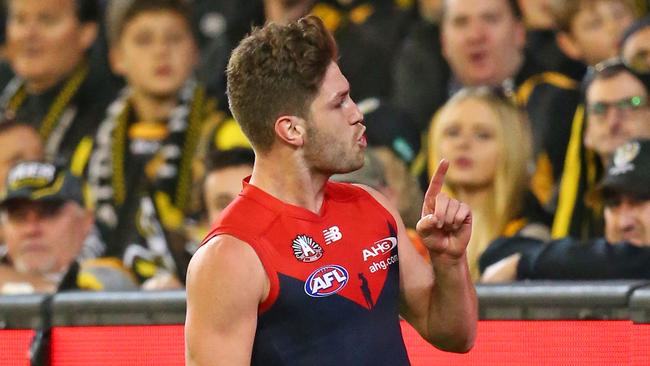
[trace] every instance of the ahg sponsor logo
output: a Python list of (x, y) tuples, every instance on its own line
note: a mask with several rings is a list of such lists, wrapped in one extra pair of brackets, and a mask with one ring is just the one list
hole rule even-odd
[(397, 245), (397, 239), (393, 237), (390, 237), (377, 241), (369, 248), (362, 250), (363, 258), (364, 262), (375, 257), (384, 255), (391, 252)]
[(337, 265), (328, 265), (316, 269), (306, 280), (304, 289), (307, 294), (312, 297), (324, 297), (332, 295), (342, 290), (347, 284), (349, 277), (348, 272), (344, 267)]

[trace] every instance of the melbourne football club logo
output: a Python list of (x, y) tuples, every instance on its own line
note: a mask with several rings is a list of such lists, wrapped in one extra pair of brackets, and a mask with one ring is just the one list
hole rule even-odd
[(323, 256), (323, 250), (321, 246), (309, 236), (300, 234), (294, 239), (292, 243), (292, 248), (295, 256), (298, 260), (306, 263), (310, 263), (315, 261), (319, 259)]
[(343, 267), (339, 265), (326, 265), (315, 270), (307, 279), (305, 283), (304, 289), (308, 296), (320, 298), (332, 295), (342, 290), (346, 285), (349, 278), (348, 271)]

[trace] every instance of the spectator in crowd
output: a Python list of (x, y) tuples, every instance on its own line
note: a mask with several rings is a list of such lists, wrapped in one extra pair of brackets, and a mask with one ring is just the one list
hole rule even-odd
[(1, 259), (0, 270), (0, 294), (30, 292), (52, 292), (58, 289), (82, 288), (99, 290), (116, 289), (137, 289), (134, 278), (121, 267), (121, 262), (106, 258), (100, 261), (92, 258), (96, 255), (84, 247), (85, 240), (91, 233), (94, 221), (93, 212), (85, 208), (80, 179), (66, 170), (58, 168), (52, 164), (29, 161), (20, 163), (11, 169), (7, 177), (7, 189), (0, 203), (0, 218), (4, 230), (7, 252)]
[(431, 126), (429, 140), (429, 162), (439, 161), (443, 157), (451, 162), (446, 181), (445, 188), (452, 196), (468, 203), (474, 212), (473, 231), (467, 253), (471, 272), (475, 282), (479, 277), (478, 259), (490, 242), (501, 235), (511, 236), (516, 234), (548, 237), (548, 223), (541, 207), (528, 191), (529, 183), (529, 166), (531, 155), (530, 131), (524, 115), (507, 99), (494, 93), (487, 87), (463, 89), (451, 98), (436, 115)]
[[(12, 120), (0, 123), (0, 146), (3, 146), (0, 150), (0, 193), (4, 192), (6, 179), (9, 169), (19, 162), (25, 160), (31, 160), (38, 161), (44, 158), (42, 142), (37, 130), (31, 126), (24, 124), (20, 124)], [(4, 245), (4, 238), (2, 226), (0, 224), (0, 257), (6, 253), (6, 245)]]
[(444, 56), (448, 60), (456, 82), (461, 86), (474, 86), (483, 85), (500, 86), (503, 82), (512, 78), (520, 71), (525, 60), (525, 56), (522, 52), (525, 40), (525, 29), (522, 20), (521, 10), (514, 1), (502, 0), (479, 1), (471, 0), (445, 0), (443, 7), (442, 30), (442, 44)]
[(638, 20), (629, 27), (624, 33), (621, 42), (621, 56), (629, 67), (641, 73), (650, 74), (650, 16), (647, 16)]
[(520, 279), (597, 279), (650, 278), (650, 210), (650, 140), (634, 140), (619, 147), (610, 163), (607, 172), (592, 195), (600, 197), (605, 206), (605, 237), (582, 241), (569, 237), (548, 242), (525, 238), (513, 238), (499, 239), (490, 246), (481, 259), (481, 267), (485, 270), (481, 279), (485, 282), (505, 282)]
[(557, 43), (556, 38), (557, 27), (552, 7), (553, 0), (517, 0), (522, 11), (524, 21), (526, 28), (526, 53), (535, 59), (535, 62), (541, 65), (546, 69), (560, 72), (576, 80), (580, 80), (584, 74), (585, 68), (583, 64), (573, 60), (566, 56), (560, 49)]
[(533, 191), (542, 204), (549, 204), (563, 166), (563, 161), (574, 111), (579, 101), (578, 82), (560, 73), (547, 71), (535, 63), (534, 58), (526, 54), (524, 49), (526, 33), (521, 11), (516, 0), (444, 0), (442, 27), (442, 46), (443, 54), (449, 63), (453, 76), (450, 86), (451, 93), (463, 86), (474, 86), (487, 85), (500, 88), (513, 97), (521, 107), (526, 109), (530, 120), (534, 145), (533, 155), (537, 163)]
[(38, 130), (43, 140), (46, 157), (50, 160), (60, 157), (71, 164), (75, 152), (84, 153), (83, 137), (94, 133), (108, 103), (114, 96), (108, 77), (101, 73), (94, 73), (87, 60), (88, 51), (96, 39), (98, 24), (98, 8), (95, 0), (68, 0), (52, 1), (30, 0), (7, 0), (8, 17), (6, 29), (8, 58), (11, 69), (0, 73), (0, 111), (5, 119), (12, 119), (31, 125)]
[(588, 80), (589, 84), (586, 90), (586, 96), (588, 120), (585, 136), (585, 146), (596, 152), (602, 163), (606, 165), (610, 160), (616, 148), (633, 137), (650, 137), (650, 128), (648, 124), (650, 117), (650, 110), (647, 103), (648, 95), (648, 85), (644, 85), (619, 59), (613, 59), (594, 68), (593, 79)]
[(557, 40), (562, 51), (569, 57), (586, 65), (593, 66), (600, 62), (618, 55), (619, 43), (624, 31), (634, 20), (636, 16), (634, 2), (629, 0), (553, 0), (551, 7), (558, 27)]
[(254, 153), (251, 149), (243, 148), (235, 148), (230, 150), (216, 151), (209, 155), (203, 187), (203, 200), (208, 216), (209, 222), (213, 223), (221, 212), (237, 197), (242, 188), (242, 183), (243, 179), (252, 174), (255, 157)]
[(43, 145), (40, 136), (35, 128), (31, 126), (13, 121), (5, 121), (0, 124), (0, 146), (3, 146), (0, 150), (0, 192), (5, 191), (5, 183), (9, 169), (19, 162), (25, 160), (38, 161), (44, 159)]
[(587, 205), (584, 199), (585, 193), (592, 189), (602, 174), (603, 168), (608, 164), (615, 149), (630, 139), (650, 137), (650, 109), (648, 105), (648, 85), (626, 66), (621, 60), (616, 58), (601, 63), (592, 68), (585, 79), (584, 85), (586, 105), (586, 125), (576, 124), (573, 129), (558, 198), (557, 209), (553, 222), (552, 233), (553, 239), (568, 236), (585, 239), (602, 234), (602, 211), (598, 206)]
[[(617, 55), (621, 36), (626, 27), (636, 18), (636, 11), (633, 0), (549, 0), (549, 9), (552, 14), (556, 27), (555, 35), (556, 43), (567, 61), (558, 69), (576, 80), (583, 80), (588, 66), (594, 66), (600, 62)], [(577, 113), (573, 122), (576, 123), (581, 114)]]
[(111, 255), (123, 256), (126, 265), (134, 270), (142, 282), (158, 274), (168, 277), (171, 272), (182, 281), (189, 256), (185, 251), (184, 226), (188, 214), (199, 209), (192, 206), (193, 182), (199, 178), (193, 175), (194, 162), (212, 138), (205, 132), (223, 123), (223, 113), (216, 110), (213, 103), (206, 97), (205, 88), (191, 76), (199, 55), (191, 29), (190, 7), (184, 0), (113, 0), (107, 10), (107, 25), (111, 65), (114, 71), (126, 79), (127, 85), (109, 107), (96, 135), (94, 147), (87, 166), (87, 177), (94, 194), (97, 220)]

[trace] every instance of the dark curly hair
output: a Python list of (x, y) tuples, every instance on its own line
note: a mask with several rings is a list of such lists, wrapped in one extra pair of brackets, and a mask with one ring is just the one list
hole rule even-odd
[(315, 97), (330, 63), (336, 61), (338, 53), (335, 41), (320, 19), (314, 16), (308, 16), (285, 25), (271, 23), (261, 28), (254, 29), (250, 35), (243, 39), (231, 55), (227, 69), (227, 90), (230, 109), (254, 147), (261, 152), (268, 151), (272, 146), (274, 139), (274, 124), (277, 118), (283, 115), (291, 115), (307, 118), (309, 106)]

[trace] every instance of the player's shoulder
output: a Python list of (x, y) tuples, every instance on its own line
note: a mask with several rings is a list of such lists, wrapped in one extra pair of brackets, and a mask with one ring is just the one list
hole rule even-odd
[(374, 188), (367, 185), (354, 183), (355, 184), (350, 184), (356, 191), (359, 195), (364, 196), (372, 200), (377, 205), (381, 207), (390, 213), (393, 218), (399, 216), (398, 210), (390, 201), (386, 196)]
[(190, 260), (188, 271), (188, 275), (198, 272), (216, 272), (224, 270), (229, 271), (237, 271), (260, 262), (255, 252), (248, 243), (234, 236), (225, 234), (221, 234), (212, 237), (199, 247)]
[(386, 206), (388, 202), (387, 198), (380, 192), (376, 189), (367, 185), (363, 184), (354, 183), (349, 185), (354, 188), (358, 194), (365, 196), (370, 196), (376, 201), (378, 201), (381, 205)]
[[(257, 304), (268, 294), (268, 282), (263, 265), (253, 249), (244, 241), (233, 236), (222, 234), (211, 238), (195, 252), (190, 262), (187, 273), (186, 288), (188, 303), (206, 304), (218, 296), (230, 299), (232, 301), (248, 301)], [(242, 288), (247, 288), (246, 292), (236, 291)]]

